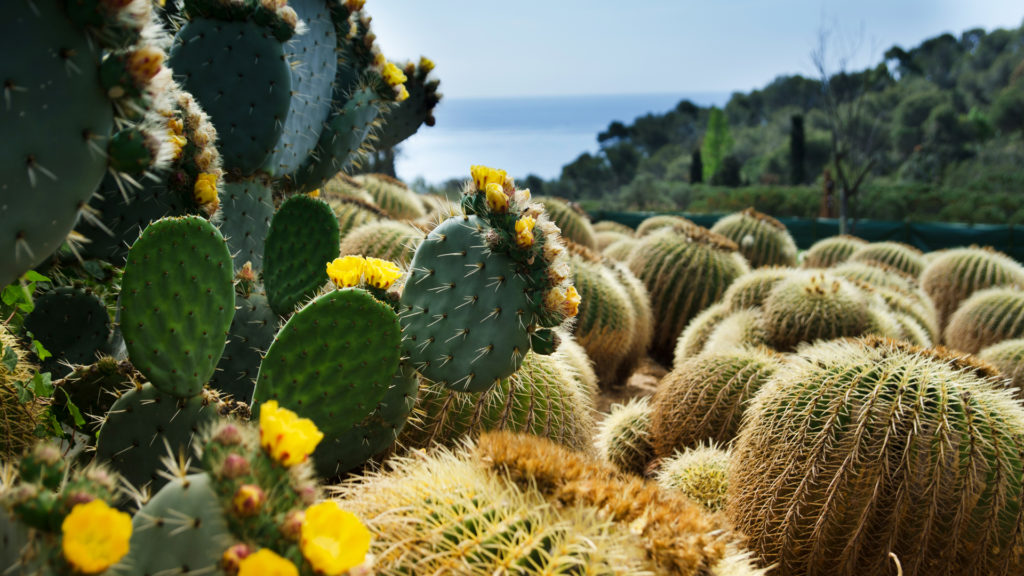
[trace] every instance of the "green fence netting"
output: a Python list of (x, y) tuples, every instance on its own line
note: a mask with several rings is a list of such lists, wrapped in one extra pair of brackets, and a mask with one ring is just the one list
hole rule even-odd
[[(988, 246), (1005, 253), (1019, 261), (1024, 261), (1024, 230), (1017, 232), (1012, 225), (998, 225), (896, 221), (857, 220), (852, 223), (852, 234), (869, 241), (897, 241), (912, 245), (925, 252), (954, 247), (975, 245)], [(789, 230), (799, 248), (806, 249), (818, 240), (839, 234), (839, 225), (837, 219), (815, 219), (779, 218)], [(682, 212), (636, 212), (595, 211), (590, 213), (592, 221), (610, 220), (635, 228), (646, 218), (659, 214), (671, 214), (685, 217), (702, 226), (710, 227), (726, 214), (693, 214)], [(1021, 242), (1014, 243), (1019, 233)]]

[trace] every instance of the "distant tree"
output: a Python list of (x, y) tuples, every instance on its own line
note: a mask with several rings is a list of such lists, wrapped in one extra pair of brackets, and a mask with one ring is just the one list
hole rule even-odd
[(540, 177), (534, 174), (529, 174), (523, 179), (522, 186), (530, 190), (533, 195), (545, 195), (545, 181)]
[(1010, 133), (1016, 131), (1024, 131), (1024, 79), (1018, 81), (1013, 85), (1007, 87), (1000, 92), (993, 103), (991, 111), (992, 119), (996, 127), (1004, 133)]
[[(819, 31), (819, 44), (812, 52), (811, 57), (823, 89), (826, 115), (832, 144), (831, 163), (839, 190), (839, 222), (841, 235), (849, 232), (847, 219), (851, 217), (851, 200), (856, 197), (863, 184), (882, 154), (881, 140), (878, 135), (882, 119), (869, 108), (867, 96), (873, 86), (876, 77), (885, 67), (870, 69), (858, 74), (847, 73), (850, 62), (859, 51), (863, 36), (863, 29), (856, 39), (835, 38), (836, 31), (822, 27)], [(839, 53), (834, 62), (830, 53), (834, 43), (840, 44), (837, 49)]]
[(720, 168), (714, 175), (711, 182), (715, 185), (723, 186), (733, 188), (738, 187), (744, 184), (741, 172), (742, 164), (738, 157), (732, 154), (728, 154), (722, 161)]
[(710, 113), (701, 151), (701, 156), (703, 163), (703, 180), (712, 180), (720, 168), (725, 158), (732, 151), (733, 141), (729, 132), (729, 126), (724, 112), (716, 107), (713, 107)]
[(692, 154), (690, 168), (690, 182), (695, 184), (703, 182), (703, 163), (700, 149), (695, 149)]
[(790, 146), (790, 180), (792, 185), (799, 185), (804, 183), (806, 179), (806, 140), (803, 115), (797, 114), (791, 117)]
[(597, 137), (598, 142), (602, 144), (613, 139), (617, 141), (628, 139), (631, 134), (631, 130), (620, 121), (613, 121), (609, 126), (607, 130), (599, 133)]

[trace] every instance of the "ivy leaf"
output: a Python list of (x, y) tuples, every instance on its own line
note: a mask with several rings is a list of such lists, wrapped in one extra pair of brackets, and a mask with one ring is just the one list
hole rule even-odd
[(80, 428), (84, 426), (86, 422), (79, 408), (75, 405), (67, 391), (63, 387), (59, 389), (64, 393), (66, 401), (66, 408), (71, 415), (74, 422), (75, 426)]
[(32, 380), (33, 390), (34, 394), (38, 397), (48, 397), (52, 396), (54, 388), (51, 379), (51, 375), (48, 371), (44, 373), (36, 373)]
[(3, 354), (0, 360), (7, 369), (8, 372), (14, 372), (16, 369), (18, 361), (18, 357), (16, 352), (12, 346), (5, 346), (3, 350)]
[(37, 356), (40, 361), (43, 361), (50, 357), (52, 357), (52, 353), (47, 350), (43, 344), (39, 341), (33, 338), (32, 341), (32, 346), (34, 347)]
[(33, 282), (52, 282), (49, 278), (33, 270), (29, 270), (31, 271), (26, 272), (23, 278), (28, 281)]

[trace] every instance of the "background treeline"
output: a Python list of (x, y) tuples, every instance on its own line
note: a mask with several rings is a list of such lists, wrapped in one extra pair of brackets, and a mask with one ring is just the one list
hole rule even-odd
[[(1024, 26), (1014, 30), (969, 30), (957, 37), (948, 33), (931, 39), (912, 49), (890, 48), (876, 67), (859, 71), (841, 71), (829, 75), (829, 88), (851, 127), (853, 143), (872, 164), (852, 211), (855, 217), (997, 223), (1024, 223)], [(641, 116), (628, 125), (615, 120), (598, 136), (599, 152), (582, 154), (563, 168), (559, 178), (547, 181), (532, 175), (519, 179), (535, 193), (572, 199), (589, 209), (685, 210), (692, 212), (729, 212), (749, 206), (777, 216), (814, 217), (820, 213), (824, 170), (832, 165), (833, 142), (825, 84), (818, 78), (781, 76), (762, 89), (733, 95), (723, 110), (701, 107), (683, 100), (671, 112)]]

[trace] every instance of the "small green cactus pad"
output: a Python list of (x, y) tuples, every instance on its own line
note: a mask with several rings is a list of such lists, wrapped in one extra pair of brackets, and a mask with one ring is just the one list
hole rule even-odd
[(379, 115), (379, 111), (376, 94), (371, 90), (362, 89), (356, 91), (339, 112), (330, 119), (322, 131), (316, 148), (294, 175), (294, 185), (298, 191), (309, 192), (320, 188), (338, 173), (348, 168), (358, 157)]
[(159, 473), (164, 467), (161, 461), (169, 452), (176, 460), (179, 456), (190, 457), (193, 452), (192, 444), (194, 436), (218, 416), (218, 401), (214, 395), (204, 393), (185, 399), (161, 392), (150, 383), (122, 395), (112, 407), (100, 429), (96, 449), (96, 461), (108, 463), (137, 488), (150, 483), (154, 491), (167, 482)]
[(91, 364), (97, 359), (97, 353), (106, 352), (110, 335), (110, 317), (102, 301), (92, 293), (82, 289), (71, 287), (58, 287), (35, 300), (35, 309), (26, 316), (24, 326), (53, 356), (42, 362), (41, 369), (56, 378), (61, 378), (69, 372), (68, 364)]
[(130, 251), (124, 272), (120, 300), (120, 326), (132, 363), (158, 388), (181, 397), (195, 396), (210, 378), (224, 349), (227, 332), (234, 314), (235, 296), (230, 255), (223, 237), (211, 223), (199, 217), (191, 216), (159, 220), (146, 228)]
[(339, 229), (337, 220), (326, 202), (304, 195), (295, 195), (285, 201), (274, 215), (267, 237), (264, 258), (264, 283), (271, 308), (280, 315), (286, 315), (293, 311), (295, 306), (313, 294), (328, 281), (326, 265), (339, 255)]
[(230, 533), (223, 510), (208, 475), (204, 473), (177, 478), (163, 487), (134, 514), (129, 554), (120, 562), (123, 569), (117, 569), (117, 574), (124, 576), (148, 576), (156, 574), (189, 574), (213, 572), (217, 573), (222, 554), (235, 542)]
[(399, 367), (385, 395), (371, 414), (337, 439), (337, 445), (349, 447), (346, 453), (339, 453), (338, 472), (347, 472), (385, 451), (396, 442), (415, 406), (419, 387), (419, 379), (410, 369)]
[(399, 363), (401, 334), (397, 316), (391, 308), (361, 289), (341, 289), (322, 295), (294, 314), (279, 332), (260, 367), (254, 397), (254, 405), (276, 399), (280, 404), (314, 421), (325, 437), (313, 454), (319, 474), (331, 477), (340, 471), (340, 462), (351, 462), (351, 452), (363, 449), (341, 441), (353, 428), (366, 420), (386, 397)]
[(487, 249), (485, 239), (490, 227), (477, 216), (450, 218), (433, 230), (416, 252), (402, 297), (403, 353), (426, 378), (455, 390), (477, 392), (488, 389), (496, 382), (513, 374), (519, 367), (526, 352), (530, 350), (530, 340), (527, 328), (532, 322), (533, 305), (527, 294), (527, 281), (515, 272), (517, 265), (511, 258)]
[(222, 207), (218, 225), (227, 242), (236, 270), (242, 268), (246, 262), (250, 262), (254, 270), (262, 270), (266, 238), (275, 209), (273, 201), (271, 188), (257, 180), (253, 179), (226, 183), (220, 195)]
[(282, 42), (276, 38), (270, 30), (251, 21), (222, 21), (195, 17), (178, 32), (170, 54), (169, 65), (174, 71), (174, 77), (187, 91), (192, 93), (209, 116), (217, 131), (225, 169), (247, 175), (256, 172), (267, 160), (281, 136), (291, 100), (291, 73)]
[(434, 126), (433, 110), (442, 98), (438, 92), (439, 80), (427, 80), (434, 64), (424, 58), (417, 64), (408, 63), (404, 68), (408, 80), (404, 83), (410, 96), (387, 114), (386, 121), (376, 146), (379, 151), (393, 148), (416, 133), (421, 125)]
[(293, 37), (284, 46), (285, 56), (290, 63), (292, 96), (281, 137), (263, 169), (276, 177), (290, 175), (304, 162), (317, 143), (317, 138), (331, 111), (333, 82), (339, 61), (336, 51), (337, 38), (328, 3), (323, 0), (290, 0), (287, 5), (296, 11), (299, 19), (306, 25), (306, 31)]
[(106, 173), (107, 160), (102, 150), (113, 128), (113, 109), (100, 85), (98, 74), (99, 53), (84, 30), (77, 29), (64, 14), (62, 3), (17, 1), (5, 4), (4, 32), (0, 37), (0, 52), (6, 55), (0, 66), (6, 98), (0, 114), (0, 134), (4, 134), (4, 151), (0, 156), (0, 194), (5, 208), (0, 211), (0, 286), (9, 284), (58, 249), (78, 219), (80, 209), (85, 205)]
[(278, 330), (279, 318), (270, 307), (265, 296), (258, 294), (251, 294), (248, 298), (236, 297), (237, 308), (228, 335), (228, 340), (210, 385), (223, 393), (231, 395), (235, 400), (247, 403), (251, 402), (256, 378), (263, 355), (269, 348)]

